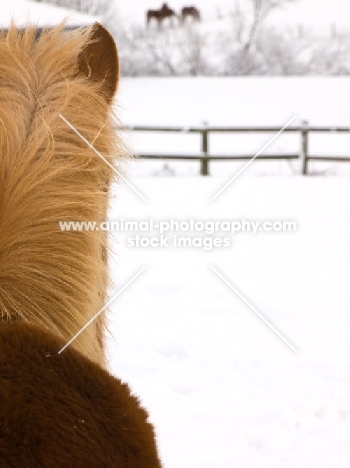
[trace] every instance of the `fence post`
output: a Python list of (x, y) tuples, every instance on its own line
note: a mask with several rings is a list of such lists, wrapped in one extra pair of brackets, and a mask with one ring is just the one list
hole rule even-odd
[(208, 157), (208, 137), (207, 122), (203, 122), (203, 128), (201, 132), (202, 134), (202, 148), (201, 169), (201, 175), (205, 176), (209, 175), (209, 161), (207, 155)]
[(301, 140), (301, 155), (300, 153), (301, 161), (301, 171), (302, 175), (307, 175), (308, 167), (308, 123), (307, 119), (302, 121)]

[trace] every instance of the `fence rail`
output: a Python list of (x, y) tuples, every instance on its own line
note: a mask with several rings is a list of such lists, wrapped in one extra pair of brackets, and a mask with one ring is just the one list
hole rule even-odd
[[(147, 159), (170, 160), (186, 160), (191, 161), (196, 160), (200, 161), (200, 173), (205, 176), (209, 174), (209, 165), (210, 161), (227, 160), (235, 161), (252, 159), (256, 155), (224, 155), (210, 154), (209, 149), (209, 135), (212, 133), (276, 133), (280, 131), (281, 127), (265, 127), (261, 126), (251, 127), (242, 127), (208, 126), (205, 122), (202, 126), (177, 127), (173, 126), (127, 126), (124, 130), (140, 132), (149, 132), (172, 133), (191, 134), (195, 133), (201, 135), (201, 154), (160, 154), (141, 152), (139, 157)], [(307, 121), (303, 121), (301, 126), (293, 126), (285, 128), (283, 133), (296, 133), (300, 135), (300, 148), (298, 153), (266, 154), (262, 154), (258, 156), (257, 160), (300, 160), (300, 172), (304, 175), (308, 175), (308, 163), (310, 160), (321, 161), (344, 162), (350, 162), (350, 156), (324, 155), (313, 155), (309, 153), (309, 137), (310, 133), (350, 133), (350, 127), (330, 126), (331, 127), (319, 126), (309, 126)]]

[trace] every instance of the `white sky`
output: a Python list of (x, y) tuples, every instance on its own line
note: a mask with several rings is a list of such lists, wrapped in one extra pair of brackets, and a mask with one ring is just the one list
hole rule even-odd
[(95, 20), (93, 16), (77, 13), (73, 13), (69, 10), (51, 5), (23, 0), (16, 0), (6, 1), (2, 0), (0, 3), (0, 27), (8, 27), (12, 18), (15, 19), (17, 25), (24, 24), (30, 21), (42, 26), (54, 25), (59, 23), (68, 17), (67, 25), (85, 25), (93, 23)]

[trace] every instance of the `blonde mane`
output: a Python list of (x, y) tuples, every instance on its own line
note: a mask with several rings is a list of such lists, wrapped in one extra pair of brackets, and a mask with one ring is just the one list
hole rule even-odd
[[(59, 221), (103, 221), (106, 217), (110, 183), (115, 173), (60, 118), (60, 113), (102, 154), (111, 162), (124, 153), (124, 147), (115, 132), (110, 100), (105, 97), (103, 89), (104, 82), (91, 79), (91, 70), (84, 58), (85, 46), (94, 42), (93, 35), (94, 27), (67, 32), (62, 25), (37, 37), (35, 26), (19, 31), (12, 25), (9, 32), (0, 34), (0, 311), (3, 321), (20, 319), (42, 325), (68, 342), (104, 304), (108, 279), (106, 263), (107, 240), (103, 231), (60, 231)], [(104, 319), (102, 314), (71, 344), (92, 360), (104, 366), (103, 342), (104, 332)]]

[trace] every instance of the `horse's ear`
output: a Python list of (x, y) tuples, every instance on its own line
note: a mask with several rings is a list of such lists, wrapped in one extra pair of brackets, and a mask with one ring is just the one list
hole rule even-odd
[(83, 74), (89, 79), (100, 83), (102, 94), (108, 103), (110, 103), (117, 89), (119, 80), (119, 60), (116, 45), (112, 36), (103, 26), (96, 22), (93, 26), (89, 39), (85, 47), (79, 55), (78, 60), (79, 74)]

